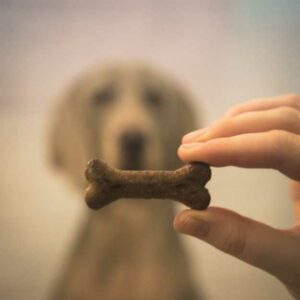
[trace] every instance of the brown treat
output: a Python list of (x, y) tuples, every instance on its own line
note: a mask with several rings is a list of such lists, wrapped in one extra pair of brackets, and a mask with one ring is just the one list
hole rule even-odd
[(90, 183), (86, 190), (85, 198), (88, 206), (93, 209), (99, 209), (108, 204), (120, 198), (140, 198), (149, 199), (153, 198), (166, 199), (171, 199), (176, 200), (194, 209), (202, 210), (207, 208), (211, 199), (207, 189), (204, 186), (211, 177), (211, 172), (209, 166), (203, 163), (198, 162), (194, 162), (187, 165), (174, 171), (153, 171), (155, 170), (136, 171), (120, 170), (108, 165), (100, 160), (96, 159), (90, 161), (87, 166), (86, 173), (86, 178)]

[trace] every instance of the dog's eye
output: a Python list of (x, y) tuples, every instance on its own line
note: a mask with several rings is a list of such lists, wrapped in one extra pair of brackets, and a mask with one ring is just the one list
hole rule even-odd
[(98, 106), (106, 106), (108, 105), (114, 100), (115, 96), (115, 89), (112, 87), (106, 87), (96, 92), (93, 97), (93, 105)]
[(162, 104), (163, 98), (161, 93), (157, 90), (148, 88), (143, 91), (143, 99), (146, 104), (147, 105), (148, 105), (155, 108), (156, 107), (160, 107)]

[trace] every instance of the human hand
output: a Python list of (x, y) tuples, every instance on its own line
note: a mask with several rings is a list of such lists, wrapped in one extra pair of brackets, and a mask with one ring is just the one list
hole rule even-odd
[(277, 97), (253, 100), (239, 105), (229, 110), (223, 118), (206, 128), (185, 135), (178, 150), (179, 157), (184, 161), (202, 161), (216, 167), (229, 166), (235, 166), (249, 168), (271, 168), (279, 171), (291, 179), (291, 196), (295, 208), (296, 222), (292, 228), (286, 229), (277, 229), (245, 217), (226, 209), (215, 207), (210, 207), (205, 211), (187, 210), (178, 213), (174, 220), (174, 228), (179, 232), (194, 236), (233, 256), (262, 269), (276, 276), (288, 289), (295, 298), (300, 299), (300, 97), (295, 95), (285, 95)]

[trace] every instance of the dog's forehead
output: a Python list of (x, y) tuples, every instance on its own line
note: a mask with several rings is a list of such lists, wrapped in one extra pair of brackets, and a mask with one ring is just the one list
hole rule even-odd
[(159, 86), (166, 85), (168, 81), (166, 77), (158, 71), (150, 68), (146, 66), (138, 65), (112, 65), (98, 71), (97, 81), (101, 83), (107, 82), (110, 83), (123, 84), (144, 85)]

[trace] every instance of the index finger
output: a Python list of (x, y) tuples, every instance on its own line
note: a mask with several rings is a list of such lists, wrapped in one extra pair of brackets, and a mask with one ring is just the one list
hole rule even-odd
[(202, 161), (216, 167), (227, 166), (235, 166), (249, 168), (271, 168), (276, 169), (291, 178), (296, 180), (300, 180), (300, 159), (299, 155), (300, 149), (300, 138), (298, 135), (278, 130), (274, 130), (267, 132), (243, 134), (230, 137), (213, 139), (203, 143), (193, 143), (183, 144), (179, 147), (178, 152), (179, 157), (185, 161)]

